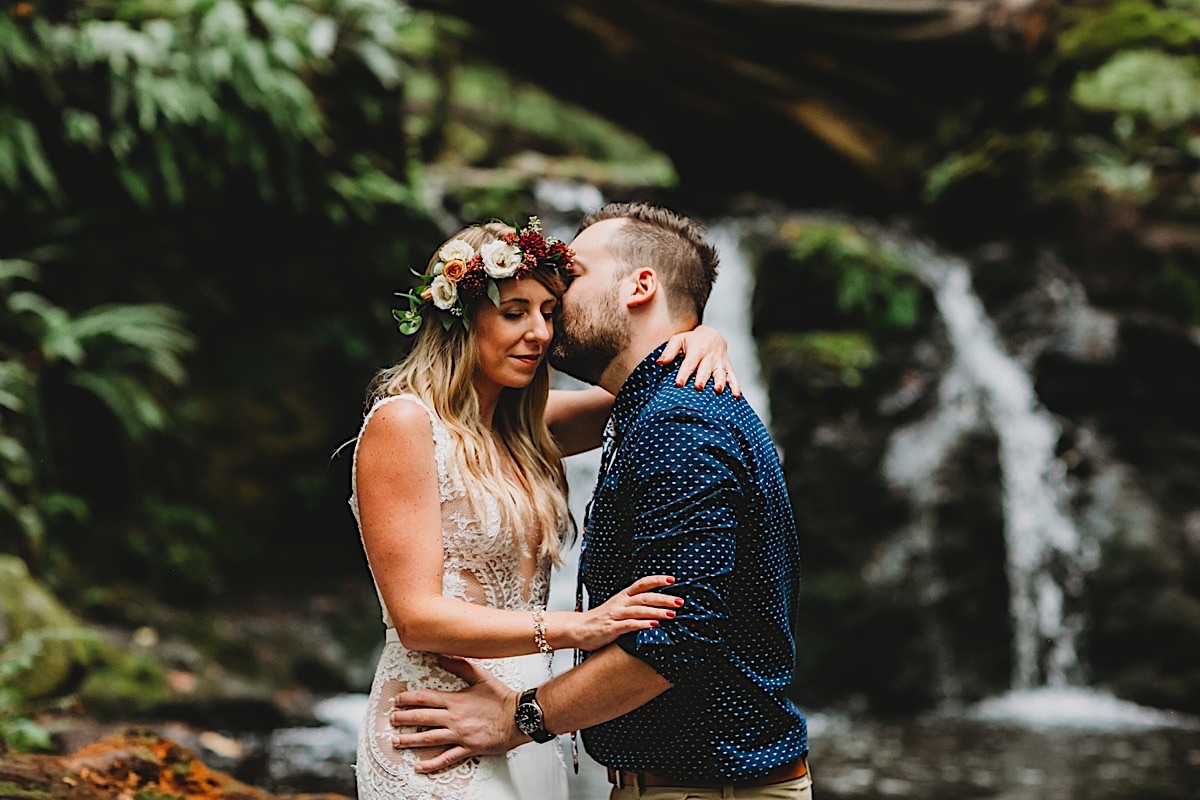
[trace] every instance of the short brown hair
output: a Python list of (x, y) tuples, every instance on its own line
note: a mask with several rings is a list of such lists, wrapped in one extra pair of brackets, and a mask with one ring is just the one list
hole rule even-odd
[(591, 225), (609, 219), (625, 219), (621, 234), (612, 241), (612, 254), (630, 270), (640, 266), (651, 266), (656, 270), (667, 290), (666, 294), (669, 312), (678, 320), (693, 318), (699, 323), (716, 277), (718, 262), (717, 250), (706, 240), (704, 229), (698, 223), (669, 209), (642, 202), (608, 203), (583, 218), (579, 228), (580, 232)]

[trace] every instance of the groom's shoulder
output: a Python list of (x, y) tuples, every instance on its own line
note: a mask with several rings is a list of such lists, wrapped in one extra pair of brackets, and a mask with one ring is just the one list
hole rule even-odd
[(678, 387), (672, 376), (660, 383), (641, 414), (642, 418), (660, 418), (668, 416), (701, 420), (734, 422), (747, 408), (743, 409), (744, 400), (734, 397), (728, 390), (718, 395), (710, 384), (702, 390), (697, 390), (691, 382)]

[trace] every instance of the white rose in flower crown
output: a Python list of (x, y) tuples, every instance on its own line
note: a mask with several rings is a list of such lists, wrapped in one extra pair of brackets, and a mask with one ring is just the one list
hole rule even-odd
[(457, 300), (457, 289), (455, 285), (443, 276), (440, 275), (434, 278), (430, 285), (430, 289), (432, 293), (432, 300), (435, 306), (442, 310), (448, 310), (454, 305)]
[(522, 263), (522, 254), (517, 247), (496, 239), (482, 246), (480, 253), (482, 257), (484, 269), (487, 275), (495, 279), (511, 278)]
[(443, 262), (448, 262), (456, 260), (467, 261), (475, 254), (474, 248), (464, 240), (460, 239), (453, 239), (445, 244), (439, 252), (439, 259)]

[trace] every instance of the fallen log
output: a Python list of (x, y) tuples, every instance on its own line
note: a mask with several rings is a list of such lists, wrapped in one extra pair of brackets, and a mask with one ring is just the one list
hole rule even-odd
[(190, 750), (153, 732), (134, 729), (103, 737), (72, 754), (56, 755), (0, 753), (0, 798), (23, 798), (46, 800), (142, 800), (149, 798), (177, 800), (351, 800), (343, 795), (329, 793), (277, 795), (239, 781), (226, 774), (209, 768)]

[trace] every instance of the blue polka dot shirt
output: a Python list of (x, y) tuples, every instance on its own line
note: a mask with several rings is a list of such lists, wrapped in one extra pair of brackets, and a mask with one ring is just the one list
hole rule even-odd
[(599, 763), (619, 769), (650, 772), (679, 781), (730, 781), (753, 778), (808, 753), (806, 719), (786, 695), (793, 676), (795, 646), (792, 632), (799, 577), (797, 533), (777, 452), (765, 427), (744, 398), (673, 385), (679, 364), (657, 365), (661, 345), (634, 370), (616, 397), (599, 478), (585, 521), (580, 570), (590, 606), (598, 605), (640, 577), (652, 574), (675, 575), (676, 583), (664, 591), (685, 598), (675, 618), (655, 628), (625, 635), (616, 644), (648, 664), (674, 685), (635, 711), (581, 732), (587, 750)]

